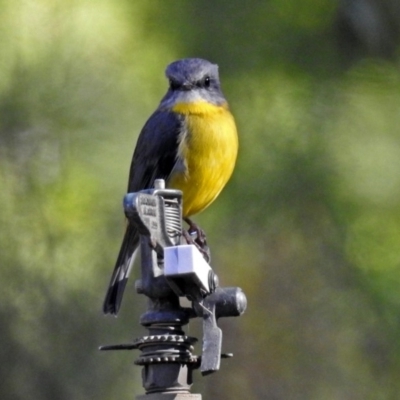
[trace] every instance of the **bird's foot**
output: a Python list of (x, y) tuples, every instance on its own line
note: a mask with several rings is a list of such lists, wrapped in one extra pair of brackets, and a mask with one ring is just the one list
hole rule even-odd
[(189, 230), (183, 230), (183, 235), (188, 244), (192, 244), (196, 246), (203, 256), (208, 263), (210, 262), (211, 258), (210, 250), (207, 244), (206, 234), (203, 229), (201, 229), (198, 225), (188, 218), (184, 218), (185, 222), (189, 225)]

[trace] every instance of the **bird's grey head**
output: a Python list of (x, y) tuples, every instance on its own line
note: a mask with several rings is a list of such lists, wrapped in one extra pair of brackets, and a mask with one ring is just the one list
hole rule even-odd
[(214, 104), (219, 105), (226, 103), (226, 101), (221, 90), (218, 71), (218, 65), (212, 63), (206, 60), (198, 58), (189, 58), (176, 61), (168, 65), (165, 72), (169, 82), (169, 88), (167, 93), (161, 102), (161, 106), (170, 107), (179, 102), (186, 102), (207, 101)]

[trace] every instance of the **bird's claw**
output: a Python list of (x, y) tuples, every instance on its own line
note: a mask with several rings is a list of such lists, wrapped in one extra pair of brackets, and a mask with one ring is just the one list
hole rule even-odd
[(207, 241), (205, 232), (196, 224), (186, 217), (185, 220), (189, 225), (189, 230), (183, 230), (183, 235), (188, 244), (192, 244), (196, 246), (203, 256), (205, 260), (209, 263), (211, 259), (211, 256), (209, 246), (207, 245)]

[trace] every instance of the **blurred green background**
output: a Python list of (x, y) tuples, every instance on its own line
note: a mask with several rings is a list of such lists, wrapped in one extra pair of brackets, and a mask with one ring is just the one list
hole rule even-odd
[(219, 64), (222, 84), (240, 131), (240, 154), (235, 174), (218, 201), (195, 219), (207, 231), (213, 254), (213, 265), (223, 285), (240, 285), (248, 295), (248, 309), (243, 318), (221, 321), (224, 331), (224, 351), (233, 351), (236, 357), (222, 363), (222, 371), (204, 379), (196, 372), (193, 392), (201, 392), (204, 399), (399, 399), (400, 383), (400, 78), (398, 50), (400, 23), (400, 7), (397, 0), (317, 0), (221, 1), (35, 0), (0, 0), (0, 286), (0, 396), (1, 400), (130, 399), (142, 392), (140, 368), (132, 366), (137, 353), (99, 353), (98, 345), (125, 342), (144, 333), (137, 321), (146, 304), (134, 291), (132, 278), (119, 318), (102, 317), (101, 305), (123, 234), (124, 222), (121, 200), (125, 193), (129, 166), (137, 134), (167, 89), (164, 67), (175, 59), (197, 55)]

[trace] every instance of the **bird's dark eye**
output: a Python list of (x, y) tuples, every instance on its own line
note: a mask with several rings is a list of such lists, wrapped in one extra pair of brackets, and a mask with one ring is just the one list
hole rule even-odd
[(211, 83), (211, 78), (208, 76), (207, 76), (196, 82), (196, 86), (199, 88), (209, 88)]
[(172, 79), (170, 79), (169, 82), (170, 89), (174, 91), (175, 90), (179, 89), (180, 85), (175, 81)]

